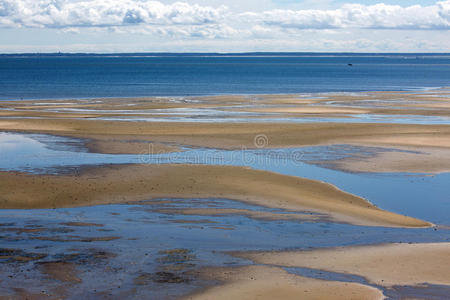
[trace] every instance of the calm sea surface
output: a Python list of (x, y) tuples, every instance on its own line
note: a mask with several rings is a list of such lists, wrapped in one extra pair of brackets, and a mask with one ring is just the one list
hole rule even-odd
[(193, 54), (121, 55), (110, 56), (102, 55), (32, 55), (15, 56), (5, 55), (0, 56), (0, 99), (28, 99), (92, 97), (179, 96), (221, 94), (263, 94), (286, 93), (339, 92), (379, 90), (413, 90), (446, 86), (450, 86), (450, 54), (429, 55), (417, 54), (378, 55), (374, 54), (289, 54), (274, 53), (262, 55), (198, 55)]

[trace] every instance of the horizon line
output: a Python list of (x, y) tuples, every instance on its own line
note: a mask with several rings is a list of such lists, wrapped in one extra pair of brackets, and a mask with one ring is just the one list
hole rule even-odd
[(70, 56), (81, 55), (104, 56), (118, 56), (131, 55), (152, 56), (171, 55), (169, 56), (184, 55), (189, 55), (210, 56), (214, 55), (219, 56), (226, 56), (261, 55), (259, 56), (268, 55), (345, 55), (450, 55), (450, 52), (350, 52), (333, 52), (311, 51), (261, 51), (239, 52), (172, 52), (157, 51), (153, 52), (10, 52), (0, 53), (0, 56)]

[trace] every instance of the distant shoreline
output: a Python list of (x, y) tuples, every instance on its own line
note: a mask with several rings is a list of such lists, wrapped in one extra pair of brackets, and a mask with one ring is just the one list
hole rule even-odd
[(103, 53), (64, 52), (33, 53), (0, 53), (0, 57), (178, 57), (232, 57), (387, 57), (391, 56), (396, 57), (406, 56), (431, 57), (441, 56), (450, 57), (450, 52), (410, 53), (404, 53), (384, 52), (386, 53), (358, 52), (231, 52), (229, 53), (211, 52), (156, 52)]

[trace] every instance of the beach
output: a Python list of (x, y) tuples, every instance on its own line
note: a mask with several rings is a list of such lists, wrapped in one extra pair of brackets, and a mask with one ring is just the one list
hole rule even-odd
[[(380, 91), (371, 92), (252, 95), (23, 100), (0, 102), (0, 240), (3, 244), (0, 249), (0, 297), (45, 299), (54, 297), (85, 296), (138, 299), (149, 295), (161, 299), (276, 299), (344, 299), (423, 298), (444, 299), (449, 292), (450, 224), (448, 217), (448, 183), (450, 168), (450, 89), (443, 88), (416, 92)], [(26, 285), (16, 288), (22, 280)]]

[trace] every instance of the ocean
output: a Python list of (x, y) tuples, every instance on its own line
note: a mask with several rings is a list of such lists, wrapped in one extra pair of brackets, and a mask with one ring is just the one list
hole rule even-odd
[(75, 98), (162, 96), (184, 96), (230, 94), (262, 94), (379, 91), (391, 90), (396, 91), (417, 90), (450, 86), (450, 54), (353, 54), (275, 53), (218, 54), (125, 54), (103, 55), (77, 54), (54, 54), (0, 55), (0, 100)]

